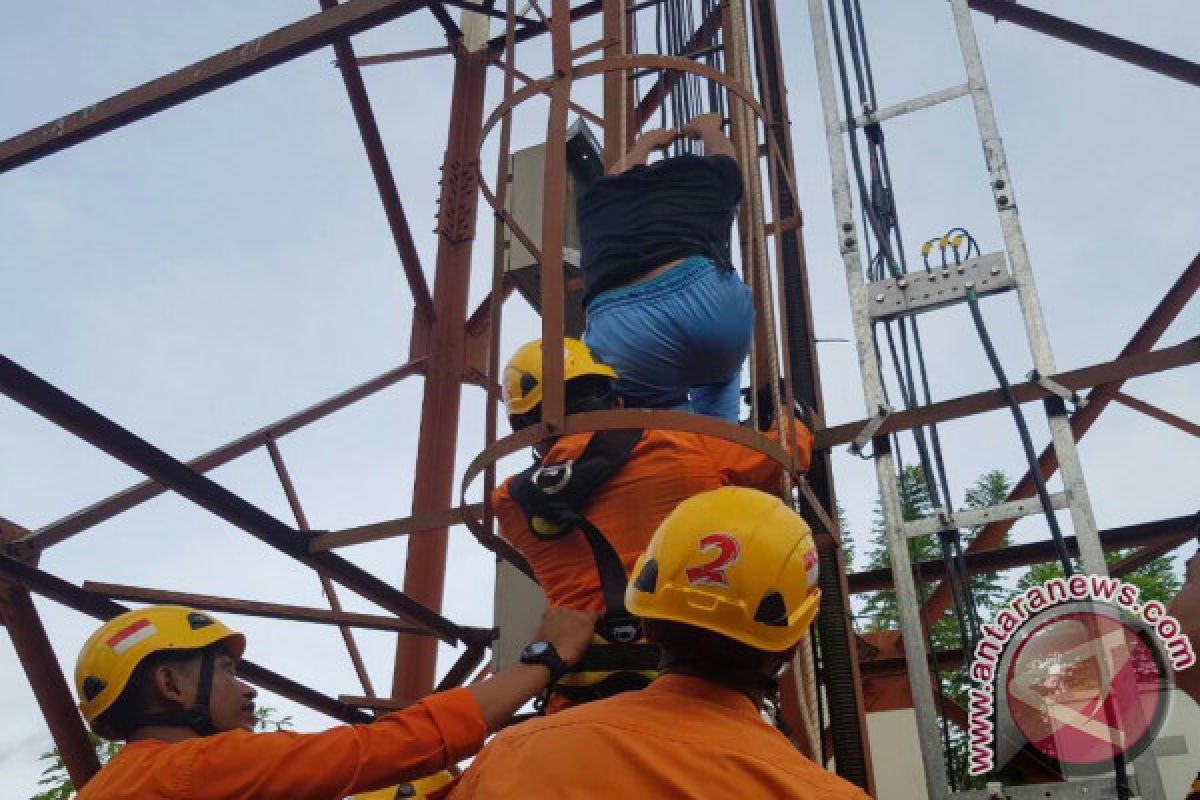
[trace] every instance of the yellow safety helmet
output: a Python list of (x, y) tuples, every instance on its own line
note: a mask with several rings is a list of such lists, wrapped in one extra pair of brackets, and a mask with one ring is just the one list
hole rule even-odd
[(750, 488), (726, 487), (698, 494), (679, 504), (662, 522), (633, 569), (634, 579), (625, 591), (628, 611), (643, 618), (669, 620), (712, 631), (762, 651), (779, 652), (792, 647), (804, 636), (818, 611), (820, 594), (817, 584), (817, 553), (809, 525), (776, 497)]
[[(543, 361), (541, 339), (526, 344), (517, 350), (504, 369), (502, 384), (503, 399), (509, 417), (530, 412), (540, 404), (542, 399), (542, 367)], [(586, 345), (578, 339), (564, 337), (564, 382), (588, 375), (593, 375), (616, 379), (618, 374), (609, 366), (596, 360)]]
[(110, 709), (125, 689), (137, 666), (150, 655), (161, 652), (201, 649), (222, 642), (232, 658), (239, 659), (245, 650), (245, 637), (206, 613), (182, 606), (158, 605), (129, 611), (111, 619), (90, 636), (81, 649), (75, 669), (75, 683), (82, 714), (98, 735), (111, 738), (111, 732), (97, 729), (97, 719)]
[(444, 788), (454, 781), (455, 776), (448, 771), (444, 770), (432, 775), (408, 783), (360, 794), (354, 796), (351, 800), (408, 800), (413, 798), (423, 800), (438, 790)]

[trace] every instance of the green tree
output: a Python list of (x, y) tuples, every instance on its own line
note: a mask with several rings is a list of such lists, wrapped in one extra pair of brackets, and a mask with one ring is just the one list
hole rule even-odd
[[(38, 784), (47, 788), (31, 796), (30, 800), (71, 800), (76, 797), (76, 789), (67, 772), (66, 765), (57, 747), (39, 756), (39, 760), (47, 763)], [(274, 709), (264, 707), (256, 709), (254, 729), (259, 732), (274, 732), (292, 729), (292, 717), (288, 716), (279, 717)], [(118, 753), (123, 743), (103, 739), (89, 732), (89, 737), (102, 766)]]
[[(898, 486), (904, 518), (910, 521), (934, 514), (923, 470), (919, 465), (906, 468), (898, 478)], [(1001, 470), (991, 470), (978, 478), (964, 493), (963, 508), (982, 508), (1004, 502), (1012, 484)], [(879, 591), (868, 596), (862, 607), (866, 630), (873, 631), (896, 629), (899, 621), (898, 607), (894, 591)], [(975, 607), (983, 615), (999, 606), (1006, 594), (1003, 584), (994, 573), (980, 573), (969, 578), (968, 584)], [(867, 556), (868, 567), (875, 568), (891, 566), (881, 511), (877, 506), (872, 534), (871, 549)], [(944, 557), (939, 536), (933, 534), (909, 539), (909, 555), (912, 562), (939, 561)], [(962, 644), (955, 615), (944, 615), (931, 630), (931, 639), (938, 649), (959, 648)], [(979, 533), (980, 527), (960, 531), (963, 549)], [(1007, 536), (1001, 546), (1009, 544)]]
[[(909, 521), (929, 516), (935, 512), (921, 466), (909, 466), (898, 477), (898, 486), (904, 518)], [(1012, 484), (1001, 470), (992, 470), (982, 474), (964, 493), (963, 508), (982, 508), (1004, 502)], [(897, 629), (899, 620), (898, 606), (894, 591), (880, 591), (869, 596), (861, 607), (865, 630), (873, 631)], [(968, 742), (964, 732), (951, 725), (946, 732), (948, 764), (954, 784), (958, 789), (983, 788), (983, 779), (967, 775)], [(981, 573), (968, 578), (969, 594), (979, 615), (986, 619), (1002, 604), (1007, 593), (1002, 583), (994, 573)], [(930, 643), (935, 650), (954, 650), (964, 646), (955, 614), (944, 614), (930, 630)], [(942, 691), (949, 700), (965, 707), (969, 683), (966, 666), (940, 670), (939, 676)], [(867, 556), (868, 566), (875, 568), (891, 566), (881, 510), (877, 507), (871, 541), (872, 547)], [(908, 539), (910, 559), (914, 562), (943, 560), (942, 543), (936, 534)], [(981, 526), (960, 532), (963, 547), (980, 532)], [(1001, 546), (1008, 544), (1007, 536)]]

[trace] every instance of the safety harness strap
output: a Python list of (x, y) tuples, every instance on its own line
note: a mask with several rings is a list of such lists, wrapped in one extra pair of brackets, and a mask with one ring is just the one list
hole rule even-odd
[(632, 641), (637, 635), (629, 636), (626, 619), (632, 619), (625, 608), (624, 599), (627, 577), (620, 557), (607, 539), (581, 512), (593, 494), (627, 462), (634, 448), (644, 435), (643, 429), (596, 431), (577, 459), (550, 464), (539, 462), (515, 476), (510, 484), (509, 493), (525, 512), (533, 535), (543, 539), (558, 539), (577, 528), (586, 539), (594, 557), (607, 611), (597, 631), (612, 641)]

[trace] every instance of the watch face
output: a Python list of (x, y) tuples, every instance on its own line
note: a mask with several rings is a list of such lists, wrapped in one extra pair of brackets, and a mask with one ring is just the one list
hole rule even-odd
[(537, 641), (528, 645), (525, 650), (525, 656), (532, 658), (536, 658), (545, 654), (549, 648), (548, 643), (544, 641)]

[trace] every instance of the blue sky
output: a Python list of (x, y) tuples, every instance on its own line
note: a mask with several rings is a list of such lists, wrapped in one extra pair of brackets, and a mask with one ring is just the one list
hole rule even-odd
[[(0, 351), (178, 457), (190, 457), (397, 365), (406, 358), (410, 301), (331, 52), (322, 51), (0, 177)], [(977, 15), (978, 30), (1058, 363), (1066, 370), (1112, 358), (1197, 250), (1194, 137), (1200, 121), (1195, 89)], [(0, 46), (10, 67), (0, 77), (1, 139), (314, 12), (315, 4), (282, 0), (222, 6), (119, 0), (101, 6), (50, 1), (0, 8)], [(308, 572), (179, 498), (163, 497), (52, 549), (41, 565), (75, 582), (91, 579), (320, 606), (320, 586)], [(280, 442), (314, 528), (337, 529), (408, 514), (420, 388), (413, 379)], [(961, 100), (886, 127), (908, 248), (954, 225), (966, 225), (990, 251), (999, 243), (969, 104)], [(1119, 406), (1111, 408), (1080, 446), (1101, 528), (1194, 512), (1198, 442)], [(0, 515), (35, 529), (140, 479), (136, 474), (10, 402), (0, 402)], [(423, 263), (431, 270), (437, 245), (432, 229), (452, 66), (445, 57), (364, 70)], [(803, 3), (783, 3), (782, 33), (818, 336), (849, 337), (849, 318), (830, 205), (828, 166)], [(946, 3), (934, 0), (897, 4), (866, 0), (866, 18), (883, 105), (962, 82)], [(332, 694), (359, 691), (335, 630), (237, 618), (251, 638), (250, 657)], [(31, 794), (47, 735), (6, 637), (0, 637), (0, 794)], [(1041, 1), (1030, 4), (1195, 60), (1200, 9), (1182, 0), (1157, 4), (1155, 13), (1119, 0), (1071, 4)], [(936, 396), (946, 398), (993, 385), (963, 308), (930, 314), (924, 331)], [(995, 414), (943, 430), (955, 491), (994, 465), (1017, 477), (1024, 467), (1009, 417)], [(467, 624), (491, 622), (491, 566), (468, 534), (453, 533), (447, 614)], [(830, 423), (858, 418), (864, 410), (852, 344), (828, 343), (820, 350)], [(284, 520), (290, 515), (266, 456), (260, 452), (215, 471), (213, 477)], [(875, 491), (871, 466), (837, 452), (838, 495), (858, 538), (870, 528)], [(418, 14), (355, 39), (359, 55), (435, 46), (442, 38), (430, 15)], [(1195, 370), (1132, 381), (1127, 391), (1188, 418), (1200, 417)], [(1029, 370), (1013, 298), (988, 301), (984, 309), (1011, 377)], [(47, 603), (38, 603), (68, 674), (92, 621)], [(402, 580), (405, 543), (396, 540), (343, 551), (387, 579)], [(459, 468), (481, 447), (481, 393), (466, 389)], [(389, 684), (392, 640), (380, 633), (360, 635), (377, 686)], [(505, 312), (505, 354), (536, 333), (534, 318), (517, 298)], [(533, 100), (518, 116), (514, 147), (532, 145), (544, 136), (545, 103)], [(491, 224), (484, 214), (479, 228), (471, 296), (481, 298), (489, 281)], [(1165, 346), (1195, 335), (1200, 312), (1194, 303), (1162, 339)], [(321, 717), (267, 697), (306, 730), (323, 725)], [(520, 66), (532, 75), (546, 72), (545, 48), (532, 46)], [(1044, 536), (1044, 526), (1031, 522), (1017, 527), (1022, 538)], [(1036, 441), (1046, 441), (1045, 426), (1029, 406)], [(595, 83), (578, 86), (576, 99), (595, 100)], [(486, 170), (494, 166), (494, 140), (483, 149)], [(499, 74), (489, 83), (489, 107), (499, 93)], [(348, 607), (370, 608), (344, 591)]]

